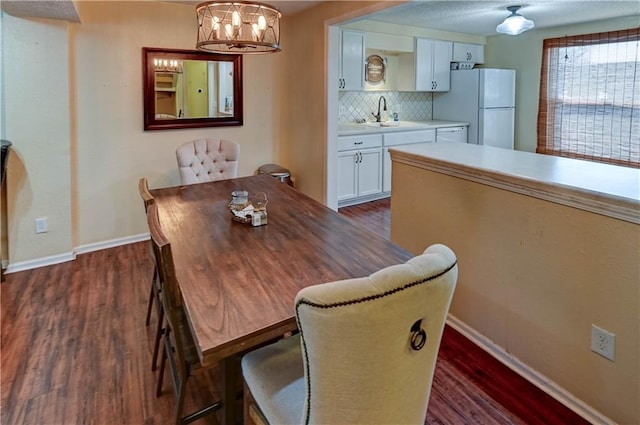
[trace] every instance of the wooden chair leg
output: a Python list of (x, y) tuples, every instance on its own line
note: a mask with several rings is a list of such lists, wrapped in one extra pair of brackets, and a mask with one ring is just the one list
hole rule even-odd
[[(158, 398), (162, 393), (162, 388), (163, 380), (167, 358), (167, 346), (165, 343), (162, 352), (162, 357), (160, 365), (160, 369), (158, 377), (158, 382), (157, 386), (156, 395)], [(164, 333), (164, 338), (168, 338), (168, 328)]]
[(152, 358), (152, 371), (155, 371), (157, 368), (157, 360), (159, 352), (160, 345), (164, 332), (164, 328), (163, 324), (164, 320), (164, 311), (160, 308), (159, 314), (155, 340), (154, 345), (154, 350)]
[(154, 280), (152, 281), (149, 298), (146, 316), (146, 320), (145, 323), (147, 327), (150, 323), (150, 318), (154, 300), (155, 297), (153, 284), (154, 286), (155, 284), (155, 271), (154, 274)]
[(184, 379), (180, 382), (179, 386), (176, 403), (175, 410), (175, 425), (182, 425), (183, 421), (182, 414), (184, 403), (185, 394), (186, 388), (186, 383), (187, 379)]

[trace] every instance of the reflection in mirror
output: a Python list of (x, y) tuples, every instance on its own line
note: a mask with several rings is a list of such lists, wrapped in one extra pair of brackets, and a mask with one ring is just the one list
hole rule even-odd
[(145, 105), (145, 130), (242, 125), (242, 96), (241, 55), (214, 54), (192, 51), (143, 48)]

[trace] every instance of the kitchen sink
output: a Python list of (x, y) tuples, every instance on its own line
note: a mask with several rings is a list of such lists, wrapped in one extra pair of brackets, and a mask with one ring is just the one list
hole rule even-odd
[(368, 122), (364, 123), (364, 125), (374, 127), (396, 127), (401, 125), (401, 121), (388, 121), (384, 122)]

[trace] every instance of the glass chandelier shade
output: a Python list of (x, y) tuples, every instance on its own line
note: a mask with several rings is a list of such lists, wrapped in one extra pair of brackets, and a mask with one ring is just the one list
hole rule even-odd
[(196, 8), (198, 27), (198, 33), (196, 49), (216, 53), (241, 54), (253, 54), (272, 53), (280, 51), (280, 20), (282, 15), (278, 9), (263, 3), (237, 1), (231, 2), (222, 2), (211, 1), (198, 4)]
[(510, 6), (506, 8), (512, 13), (503, 22), (496, 27), (496, 32), (509, 35), (517, 35), (534, 27), (534, 22), (525, 18), (521, 15), (517, 13), (521, 6)]

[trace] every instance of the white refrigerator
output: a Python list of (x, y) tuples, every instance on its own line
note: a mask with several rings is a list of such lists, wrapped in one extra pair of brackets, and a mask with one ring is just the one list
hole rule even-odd
[(452, 70), (450, 91), (433, 95), (433, 119), (469, 122), (468, 133), (468, 143), (511, 149), (514, 147), (515, 103), (515, 70), (482, 68), (467, 70)]

